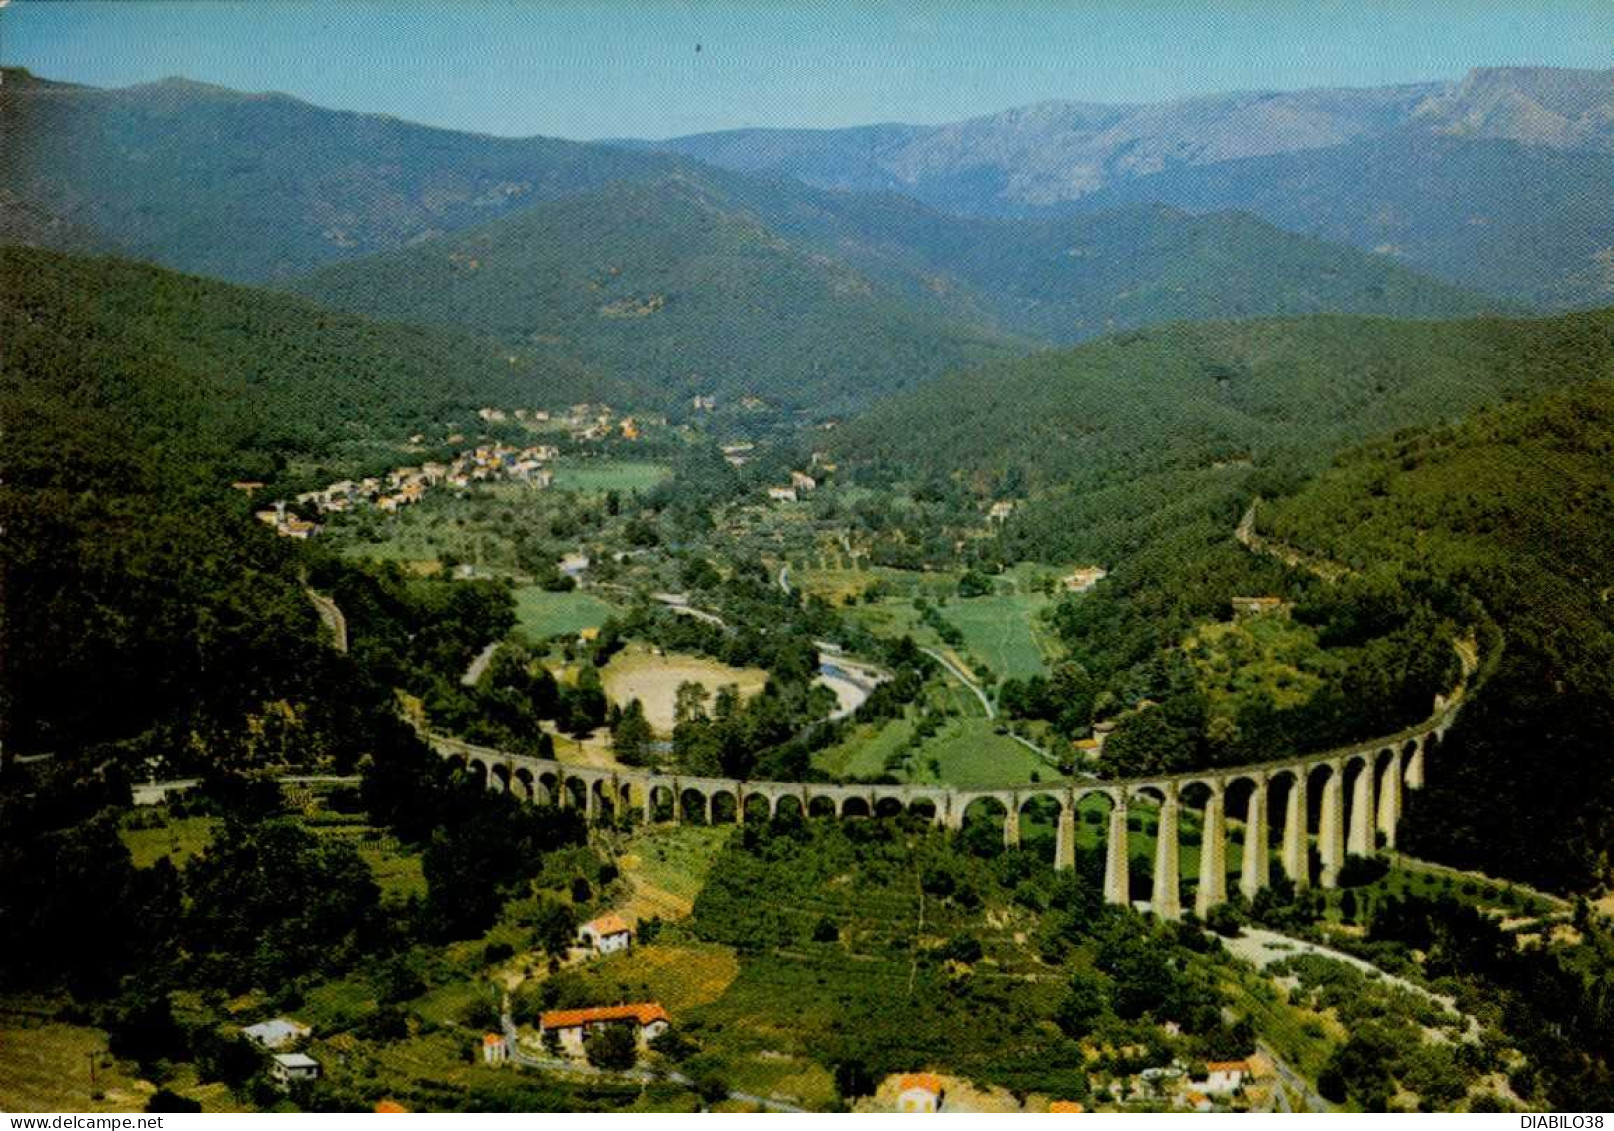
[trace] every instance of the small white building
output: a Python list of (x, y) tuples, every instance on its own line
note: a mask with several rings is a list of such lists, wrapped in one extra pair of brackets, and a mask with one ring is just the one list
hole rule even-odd
[(797, 502), (797, 491), (791, 487), (770, 487), (767, 492), (769, 499), (776, 502)]
[(310, 1081), (318, 1079), (321, 1070), (318, 1061), (304, 1053), (279, 1053), (272, 1057), (270, 1067), (270, 1076), (282, 1087), (287, 1087), (295, 1081)]
[(799, 492), (809, 492), (815, 490), (817, 486), (817, 480), (810, 475), (799, 471), (791, 471), (791, 486)]
[(1254, 1073), (1248, 1060), (1222, 1062), (1215, 1061), (1206, 1063), (1207, 1076), (1204, 1082), (1195, 1081), (1195, 1089), (1212, 1096), (1229, 1095), (1238, 1091)]
[(487, 1033), (483, 1040), (482, 1054), (484, 1063), (490, 1065), (502, 1065), (509, 1059), (509, 1047), (505, 1037), (496, 1033)]
[(311, 1033), (311, 1027), (291, 1019), (279, 1017), (249, 1026), (242, 1030), (242, 1035), (255, 1044), (267, 1050), (277, 1050), (309, 1037)]
[(632, 942), (632, 928), (619, 916), (612, 913), (583, 924), (578, 930), (578, 943), (595, 955), (604, 955), (629, 949)]
[(944, 1087), (940, 1078), (933, 1073), (917, 1073), (902, 1076), (898, 1082), (897, 1111), (903, 1113), (934, 1113), (940, 1110), (944, 1094)]

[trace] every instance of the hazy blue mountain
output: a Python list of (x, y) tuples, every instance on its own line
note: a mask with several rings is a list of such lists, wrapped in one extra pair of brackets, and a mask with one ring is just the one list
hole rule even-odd
[(538, 203), (498, 221), (395, 251), (327, 267), (288, 285), (324, 304), (374, 315), (450, 326), (582, 360), (637, 384), (683, 393), (753, 394), (777, 403), (838, 413), (980, 359), (1160, 321), (1341, 310), (1433, 317), (1495, 309), (1494, 300), (1419, 276), (1385, 259), (1287, 233), (1242, 214), (1195, 217), (1157, 206), (1042, 221), (977, 220), (939, 215), (902, 198), (819, 193), (785, 183), (683, 175)]
[(783, 173), (818, 185), (858, 190), (893, 189), (940, 208), (976, 214), (1009, 214), (1071, 201), (1121, 180), (1157, 173), (1166, 168), (1323, 147), (1391, 130), (1440, 88), (1431, 84), (1375, 90), (1231, 93), (1157, 104), (1107, 105), (1060, 101), (1046, 102), (934, 127), (893, 126), (822, 131), (742, 130), (626, 145), (682, 154), (743, 171)]
[(1614, 303), (1614, 152), (1567, 150), (1496, 139), (1475, 140), (1403, 133), (1338, 147), (1180, 169), (1118, 185), (1089, 197), (1084, 204), (1100, 210), (1143, 201), (1168, 203), (1191, 211), (1244, 208), (1283, 228), (1355, 246), (1437, 276), (1527, 304), (1563, 308)]
[(1384, 254), (1453, 282), (1526, 302), (1565, 307), (1606, 303), (1614, 293), (1614, 239), (1604, 236), (1614, 212), (1614, 71), (1492, 67), (1474, 71), (1458, 81), (1371, 89), (1221, 94), (1157, 104), (1112, 107), (1055, 101), (936, 127), (888, 126), (823, 131), (747, 130), (626, 144), (682, 154), (746, 172), (783, 174), (826, 188), (899, 192), (939, 209), (974, 216), (1025, 215), (1153, 201), (1192, 210), (1246, 210), (1282, 227)]
[(95, 231), (129, 255), (236, 281), (264, 281), (486, 221), (538, 200), (596, 187), (617, 179), (660, 173), (681, 161), (549, 138), (507, 139), (430, 128), (383, 116), (327, 110), (281, 94), (250, 94), (178, 79), (108, 91), (47, 81), (9, 68), (0, 87), (0, 140), (7, 156), (0, 168), (0, 189), (83, 230)]
[[(1281, 231), (1243, 214), (1202, 215), (1127, 203), (1095, 215), (1012, 218), (949, 215), (893, 193), (857, 193), (720, 169), (688, 158), (543, 138), (510, 140), (421, 127), (389, 118), (321, 109), (282, 95), (250, 95), (178, 79), (115, 91), (53, 83), (12, 71), (0, 94), (9, 159), (0, 180), (0, 200), (12, 201), (0, 240), (76, 251), (105, 250), (236, 281), (288, 281), (331, 268), (293, 286), (346, 309), (473, 330), (673, 392), (753, 393), (774, 401), (838, 411), (975, 361), (1162, 321), (1336, 311), (1443, 317), (1496, 307), (1494, 300), (1417, 275), (1395, 261)], [(864, 135), (896, 143), (908, 130), (873, 126)], [(1095, 125), (1110, 109), (1080, 108), (1067, 112)]]
[(656, 142), (637, 140), (617, 142), (626, 147), (674, 152), (744, 172), (783, 174), (830, 188), (898, 191), (933, 205), (975, 214), (1013, 213), (1070, 202), (1123, 182), (1184, 168), (1324, 149), (1405, 131), (1469, 139), (1505, 140), (1554, 148), (1608, 152), (1614, 148), (1614, 72), (1542, 68), (1476, 69), (1457, 82), (1413, 84), (1380, 88), (1225, 93), (1152, 104), (1108, 105), (1061, 101), (1046, 102), (938, 126), (887, 125), (827, 130), (751, 129), (693, 135)]

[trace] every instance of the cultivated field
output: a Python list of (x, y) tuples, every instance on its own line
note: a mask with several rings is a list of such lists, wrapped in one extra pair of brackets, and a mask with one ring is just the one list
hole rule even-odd
[[(26, 1028), (7, 1023), (0, 1034), (0, 1110), (15, 1112), (79, 1111), (84, 1112), (124, 1112), (141, 1110), (155, 1087), (133, 1074), (132, 1066), (116, 1064), (107, 1054), (107, 1034), (95, 1029), (51, 1023)], [(90, 1083), (93, 1062), (96, 1082)]]
[(590, 627), (597, 627), (616, 611), (613, 606), (587, 593), (575, 592), (551, 592), (536, 586), (525, 586), (514, 590), (519, 630), (535, 643), (556, 635), (570, 635)]
[(604, 492), (612, 490), (623, 492), (649, 489), (670, 476), (671, 470), (664, 464), (646, 461), (611, 460), (589, 461), (562, 461), (553, 464), (554, 476), (553, 486), (558, 489), (582, 492)]
[(983, 717), (952, 718), (909, 759), (907, 772), (887, 769), (887, 759), (905, 745), (915, 729), (910, 719), (895, 720), (877, 729), (867, 725), (856, 727), (845, 741), (814, 753), (814, 766), (837, 778), (860, 778), (892, 773), (905, 781), (971, 786), (1030, 783), (1037, 774), (1047, 781), (1057, 776), (1057, 772), (1029, 749), (1007, 736), (995, 733), (995, 724)]
[(593, 1001), (658, 1001), (677, 1018), (686, 1010), (711, 1003), (721, 997), (735, 979), (740, 966), (731, 947), (699, 942), (667, 945), (647, 944), (578, 968)]
[(627, 918), (636, 922), (653, 916), (665, 919), (677, 919), (687, 916), (716, 857), (736, 826), (728, 824), (710, 826), (687, 824), (644, 830), (633, 837), (618, 863), (632, 890), (628, 902), (617, 909)]
[(120, 830), (120, 837), (129, 850), (135, 867), (148, 867), (165, 858), (176, 867), (183, 867), (186, 862), (206, 849), (211, 842), (220, 823), (219, 818), (200, 816), (196, 817), (168, 818), (165, 809), (155, 807), (135, 811)]
[(1023, 678), (1046, 673), (1050, 657), (1055, 654), (1050, 634), (1038, 616), (1052, 602), (1048, 596), (1036, 593), (1013, 595), (1001, 593), (984, 597), (952, 600), (939, 613), (963, 633), (968, 654), (985, 662), (1000, 678)]

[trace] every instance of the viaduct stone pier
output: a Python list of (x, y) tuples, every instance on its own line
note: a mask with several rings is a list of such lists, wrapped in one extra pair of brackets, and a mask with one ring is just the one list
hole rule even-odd
[[(495, 789), (538, 803), (580, 809), (590, 822), (637, 810), (645, 822), (760, 820), (791, 812), (805, 819), (921, 815), (943, 829), (962, 830), (967, 816), (1001, 820), (1005, 847), (1019, 845), (1022, 818), (1031, 812), (1056, 824), (1054, 867), (1074, 867), (1078, 820), (1106, 823), (1104, 895), (1113, 904), (1132, 901), (1130, 837), (1144, 809), (1155, 815), (1151, 908), (1163, 918), (1180, 918), (1183, 909), (1179, 827), (1184, 809), (1198, 811), (1200, 868), (1191, 903), (1200, 916), (1227, 899), (1229, 837), (1240, 842), (1237, 884), (1246, 899), (1270, 884), (1274, 837), (1269, 814), (1281, 810), (1276, 856), (1283, 874), (1300, 886), (1311, 881), (1311, 846), (1315, 837), (1321, 886), (1334, 887), (1347, 854), (1368, 855), (1381, 843), (1394, 847), (1404, 791), (1424, 785), (1426, 758), (1441, 742), (1465, 700), (1461, 685), (1449, 699), (1438, 695), (1430, 718), (1395, 735), (1328, 752), (1176, 775), (1113, 781), (1076, 781), (991, 788), (960, 788), (941, 785), (870, 785), (736, 780), (629, 768), (591, 768), (494, 750), (442, 736), (427, 735), (434, 749)], [(1230, 835), (1229, 817), (1239, 823)]]

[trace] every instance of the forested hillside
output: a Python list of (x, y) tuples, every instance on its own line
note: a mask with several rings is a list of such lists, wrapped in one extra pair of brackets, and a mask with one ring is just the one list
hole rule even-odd
[(7, 151), (0, 187), (94, 232), (126, 254), (174, 267), (244, 282), (265, 281), (482, 222), (532, 202), (675, 166), (678, 160), (549, 138), (506, 139), (425, 127), (389, 117), (328, 110), (282, 94), (253, 94), (177, 79), (114, 90), (55, 82), (9, 67), (0, 86), (0, 129)]
[(692, 394), (753, 395), (777, 404), (832, 413), (972, 363), (1022, 351), (1013, 339), (925, 312), (846, 265), (785, 241), (700, 180), (680, 177), (651, 184), (626, 184), (533, 207), (489, 225), (369, 259), (334, 265), (293, 284), (300, 292), (334, 307), (466, 329), (548, 354), (584, 359), (674, 398)]
[(1083, 207), (1105, 209), (1146, 200), (1195, 211), (1239, 208), (1281, 227), (1380, 254), (1395, 262), (1524, 304), (1560, 309), (1605, 304), (1614, 290), (1614, 258), (1605, 220), (1614, 205), (1614, 153), (1527, 145), (1515, 140), (1402, 134), (1317, 150), (1241, 159), (1203, 167), (1175, 168), (1109, 188), (1081, 202)]
[(1165, 208), (1137, 207), (1097, 216), (1038, 221), (976, 220), (938, 215), (901, 198), (831, 194), (715, 173), (628, 185), (535, 205), (515, 216), (398, 251), (329, 267), (288, 285), (333, 307), (462, 328), (586, 360), (642, 384), (676, 393), (746, 393), (835, 413), (986, 357), (1024, 353), (1030, 341), (1072, 342), (1115, 329), (1179, 319), (1332, 311), (1451, 317), (1496, 308), (1494, 300), (1408, 272), (1390, 261), (1288, 234), (1245, 215), (1191, 217)]
[(0, 306), (17, 394), (43, 400), (40, 380), (23, 381), (23, 374), (48, 374), (65, 381), (76, 372), (71, 395), (98, 406), (117, 407), (124, 425), (167, 453), (190, 444), (197, 459), (180, 463), (178, 473), (227, 485), (231, 478), (262, 478), (284, 468), (288, 460), (326, 458), (347, 443), (378, 439), (394, 444), (414, 431), (466, 416), (483, 404), (550, 405), (625, 393), (624, 388), (566, 360), (546, 361), (453, 333), (381, 322), (320, 308), (300, 298), (222, 283), (113, 258), (80, 258), (21, 248), (0, 248)]
[(823, 250), (899, 290), (914, 302), (1056, 343), (1072, 343), (1108, 332), (1170, 321), (1316, 313), (1372, 313), (1411, 317), (1450, 317), (1504, 309), (1497, 299), (1408, 270), (1397, 260), (1281, 230), (1248, 214), (1229, 211), (1192, 215), (1170, 207), (1142, 204), (1054, 218), (972, 218), (939, 213), (898, 195), (835, 193), (713, 173), (728, 198), (753, 210), (779, 233)]
[(349, 439), (389, 437), (502, 394), (540, 399), (571, 396), (574, 376), (443, 334), (328, 314), (304, 302), (109, 259), (79, 260), (11, 248), (0, 254), (0, 403), (8, 436), (0, 498), (5, 592), (3, 736), (7, 754), (41, 752), (130, 764), (149, 754), (179, 765), (256, 765), (277, 761), (351, 763), (374, 737), (376, 715), (391, 711), (350, 664), (325, 646), (301, 578), (307, 555), (251, 518), (248, 499), (228, 486), (236, 478), (282, 474), (289, 459), (340, 458)]
[(959, 374), (880, 406), (837, 432), (834, 448), (868, 475), (960, 479), (981, 498), (1029, 498), (1031, 504), (1008, 521), (1004, 538), (1014, 552), (1054, 560), (1073, 556), (1115, 563), (1206, 512), (1230, 530), (1247, 498), (1322, 468), (1332, 452), (1377, 434), (1451, 418), (1505, 395), (1522, 395), (1604, 375), (1614, 357), (1614, 313), (1598, 312), (1540, 320), (1487, 319), (1424, 323), (1332, 317), (1175, 326), (1113, 336), (1098, 342)]
[(1263, 530), (1358, 569), (1394, 567), (1441, 580), (1478, 598), (1498, 634), (1484, 641), (1498, 652), (1498, 667), (1460, 718), (1425, 790), (1412, 800), (1404, 843), (1409, 851), (1550, 887), (1572, 889), (1607, 880), (1614, 841), (1614, 776), (1609, 739), (1614, 730), (1614, 567), (1609, 553), (1614, 522), (1614, 386), (1605, 379), (1486, 411), (1457, 426), (1405, 432), (1353, 452), (1297, 494), (1261, 511)]

